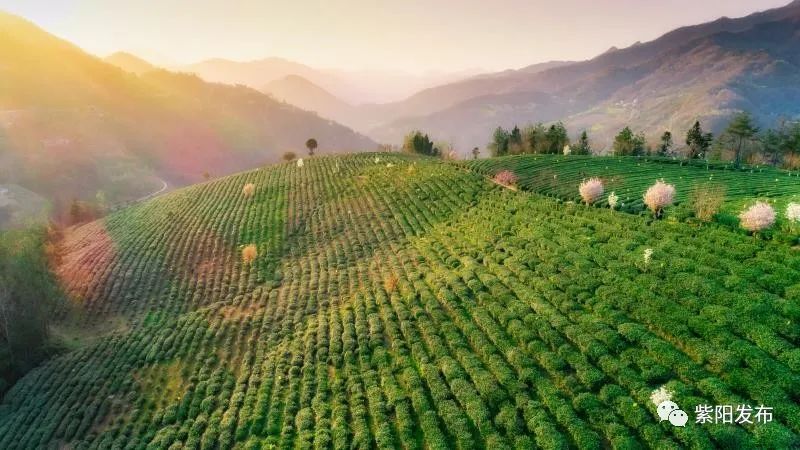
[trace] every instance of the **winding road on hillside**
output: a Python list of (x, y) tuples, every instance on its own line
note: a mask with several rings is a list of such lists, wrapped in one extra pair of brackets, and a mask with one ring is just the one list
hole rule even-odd
[(156, 191), (141, 197), (132, 201), (132, 203), (136, 203), (148, 200), (164, 192), (168, 187), (168, 183), (164, 180), (159, 178), (159, 180), (163, 185), (160, 189)]

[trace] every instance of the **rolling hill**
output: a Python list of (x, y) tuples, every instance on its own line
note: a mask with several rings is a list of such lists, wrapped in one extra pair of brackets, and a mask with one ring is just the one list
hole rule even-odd
[(140, 197), (162, 188), (162, 179), (176, 186), (202, 180), (204, 173), (222, 175), (260, 164), (278, 161), (287, 149), (303, 153), (305, 139), (315, 137), (320, 143), (319, 152), (373, 150), (377, 143), (345, 127), (317, 115), (277, 101), (250, 88), (207, 83), (194, 76), (158, 70), (136, 74), (123, 70), (47, 33), (27, 20), (0, 12), (0, 162), (0, 183), (21, 185), (54, 201), (59, 211), (73, 198), (92, 199), (100, 197), (110, 204)]
[(590, 60), (568, 64), (528, 74), (471, 79), (429, 90), (428, 96), (441, 96), (452, 91), (459, 101), (443, 109), (426, 105), (427, 110), (376, 127), (369, 134), (376, 139), (398, 142), (404, 130), (420, 128), (441, 139), (450, 139), (460, 148), (486, 145), (494, 127), (541, 121), (562, 120), (576, 133), (585, 128), (593, 135), (598, 148), (606, 147), (615, 133), (626, 124), (646, 132), (654, 139), (667, 128), (681, 134), (698, 118), (714, 131), (718, 132), (733, 111), (749, 109), (763, 125), (772, 125), (778, 117), (798, 117), (800, 113), (800, 61), (796, 50), (800, 45), (800, 2), (795, 1), (787, 6), (736, 19), (724, 18), (709, 23), (677, 29), (651, 42), (642, 43), (623, 49), (613, 49)]
[[(714, 227), (701, 228), (561, 202), (536, 195), (503, 189), (479, 175), (441, 161), (385, 153), (311, 159), (303, 166), (284, 164), (245, 172), (175, 191), (68, 231), (59, 245), (62, 264), (57, 270), (65, 289), (87, 318), (80, 328), (91, 330), (95, 323), (118, 324), (112, 332), (41, 366), (16, 383), (0, 405), (0, 448), (334, 448), (428, 449), (791, 448), (800, 444), (800, 307), (800, 255), (787, 247)], [(775, 414), (770, 422), (739, 425), (694, 423), (695, 405), (771, 406)], [(660, 422), (653, 400), (667, 395), (693, 417), (684, 429)]]

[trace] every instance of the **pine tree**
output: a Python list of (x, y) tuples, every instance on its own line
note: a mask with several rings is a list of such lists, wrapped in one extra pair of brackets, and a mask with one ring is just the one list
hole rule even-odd
[(767, 129), (761, 139), (763, 151), (770, 163), (777, 165), (781, 158), (782, 154), (785, 149), (786, 136), (782, 130), (778, 131), (771, 129)]
[(627, 126), (616, 135), (613, 146), (614, 155), (623, 156), (634, 156), (643, 155), (645, 148), (645, 139), (643, 134), (634, 134), (630, 127)]
[(687, 156), (690, 159), (700, 158), (704, 157), (710, 146), (713, 141), (713, 135), (710, 133), (704, 133), (699, 121), (696, 121), (687, 133), (686, 139), (686, 143), (689, 148)]
[(546, 130), (541, 123), (527, 125), (522, 131), (524, 144), (526, 153), (546, 153), (545, 146), (546, 143), (545, 138)]
[(735, 153), (734, 166), (737, 168), (741, 167), (742, 154), (746, 144), (752, 141), (759, 129), (754, 123), (751, 115), (745, 111), (735, 114), (724, 133), (732, 139)]
[(587, 133), (584, 129), (579, 138), (577, 145), (573, 149), (572, 153), (578, 155), (591, 155), (591, 149)]
[(559, 122), (550, 126), (545, 134), (546, 148), (545, 152), (551, 154), (558, 154), (562, 153), (564, 146), (569, 144), (569, 141), (567, 131), (563, 123)]
[(661, 138), (657, 153), (658, 156), (668, 156), (671, 152), (672, 147), (673, 143), (672, 135), (670, 131), (666, 131), (662, 134)]
[(518, 154), (523, 153), (522, 138), (521, 130), (515, 125), (508, 137), (508, 154)]
[(493, 134), (493, 138), (491, 143), (489, 147), (491, 151), (492, 156), (504, 156), (508, 154), (509, 146), (510, 135), (506, 130), (501, 127), (498, 127)]

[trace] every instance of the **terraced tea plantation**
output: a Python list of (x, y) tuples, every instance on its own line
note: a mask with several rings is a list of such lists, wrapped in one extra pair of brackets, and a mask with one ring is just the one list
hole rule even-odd
[[(63, 264), (58, 273), (70, 295), (88, 311), (88, 326), (98, 322), (124, 323), (110, 335), (46, 363), (16, 384), (0, 406), (0, 449), (421, 449), (790, 448), (800, 443), (800, 252), (719, 228), (698, 228), (599, 209), (561, 203), (535, 194), (509, 191), (457, 166), (433, 160), (382, 154), (319, 158), (251, 171), (173, 192), (71, 231), (62, 244)], [(769, 423), (695, 424), (695, 405), (764, 405), (774, 409)], [(660, 422), (650, 395), (662, 387), (690, 416), (685, 428)]]
[[(764, 167), (736, 171), (728, 164), (716, 163), (708, 165), (700, 162), (689, 164), (684, 161), (654, 158), (541, 155), (521, 155), (468, 161), (460, 163), (473, 170), (489, 177), (503, 170), (512, 170), (519, 178), (519, 185), (522, 189), (567, 200), (580, 201), (577, 188), (581, 181), (593, 177), (600, 177), (604, 182), (607, 193), (614, 191), (619, 197), (623, 210), (634, 212), (643, 211), (642, 195), (655, 180), (662, 179), (676, 186), (678, 202), (685, 201), (695, 188), (711, 185), (720, 185), (725, 187), (726, 202), (723, 211), (730, 213), (738, 213), (742, 207), (759, 199), (772, 199), (778, 210), (783, 210), (789, 201), (800, 201), (800, 173)], [(608, 206), (605, 199), (597, 205)]]

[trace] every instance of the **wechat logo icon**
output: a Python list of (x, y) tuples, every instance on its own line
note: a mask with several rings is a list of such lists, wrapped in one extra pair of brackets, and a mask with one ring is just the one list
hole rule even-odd
[(668, 420), (673, 426), (680, 427), (684, 427), (688, 420), (688, 415), (685, 411), (681, 410), (677, 404), (669, 400), (666, 400), (657, 405), (657, 413), (660, 418), (660, 421)]

